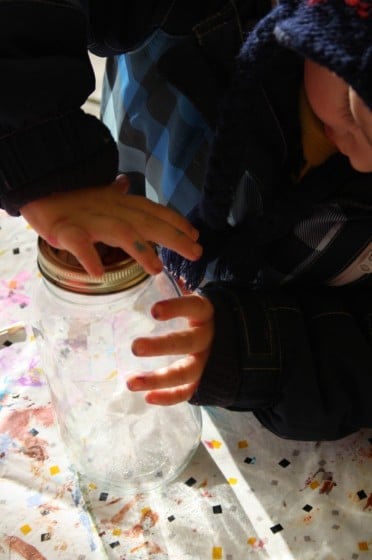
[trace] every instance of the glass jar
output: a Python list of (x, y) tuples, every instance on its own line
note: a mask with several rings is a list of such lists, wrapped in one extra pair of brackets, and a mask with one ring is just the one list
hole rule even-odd
[(130, 373), (156, 369), (167, 365), (175, 358), (170, 356), (139, 358), (131, 353), (131, 343), (137, 336), (152, 336), (186, 327), (185, 318), (158, 323), (150, 314), (151, 305), (156, 301), (180, 295), (177, 286), (165, 271), (155, 276), (148, 276), (138, 264), (121, 250), (97, 244), (106, 271), (101, 278), (90, 277), (70, 253), (55, 249), (39, 237), (37, 258), (41, 275), (33, 295), (33, 329), (39, 344), (43, 368), (49, 384), (62, 438), (66, 445), (80, 478), (88, 484), (92, 483), (108, 489), (113, 487), (122, 491), (146, 491), (166, 483), (176, 477), (188, 463), (200, 442), (201, 432), (201, 409), (186, 402), (166, 407), (146, 404), (143, 393), (132, 392), (127, 389), (126, 380)]

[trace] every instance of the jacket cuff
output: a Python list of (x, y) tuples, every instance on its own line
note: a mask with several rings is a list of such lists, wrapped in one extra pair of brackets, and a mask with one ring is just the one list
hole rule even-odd
[(281, 363), (275, 312), (272, 313), (264, 298), (254, 291), (234, 289), (223, 283), (215, 284), (211, 283), (200, 290), (201, 294), (209, 298), (214, 306), (215, 314), (215, 335), (210, 356), (197, 389), (190, 402), (199, 405), (211, 405), (243, 410), (251, 410), (269, 406), (277, 395), (278, 383), (281, 376)]
[(108, 184), (114, 180), (118, 169), (118, 158), (117, 147), (109, 131), (103, 123), (91, 115), (85, 114), (82, 110), (78, 110), (42, 123), (37, 126), (10, 134), (0, 139), (0, 182), (1, 206), (11, 215), (19, 215), (19, 209), (27, 203), (55, 192), (67, 191), (85, 187)]

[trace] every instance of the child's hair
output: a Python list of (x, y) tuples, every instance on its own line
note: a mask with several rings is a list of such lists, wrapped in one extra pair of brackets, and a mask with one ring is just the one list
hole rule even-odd
[[(201, 232), (200, 242), (205, 245), (203, 258), (195, 263), (188, 263), (165, 251), (164, 256), (165, 263), (176, 276), (186, 276), (190, 287), (197, 286), (204, 274), (206, 264), (219, 254), (222, 241), (232, 234), (227, 222), (235, 190), (249, 162), (246, 143), (247, 129), (251, 132), (257, 127), (257, 112), (255, 108), (255, 97), (262, 94), (258, 85), (280, 49), (289, 49), (326, 67), (334, 72), (352, 87), (368, 107), (372, 109), (372, 0), (282, 0), (255, 28), (248, 36), (237, 58), (235, 74), (221, 111), (212, 148), (201, 201), (190, 217)], [(285, 75), (282, 82), (285, 88)], [(233, 245), (229, 242), (229, 251)], [(256, 266), (253, 258), (252, 267)]]

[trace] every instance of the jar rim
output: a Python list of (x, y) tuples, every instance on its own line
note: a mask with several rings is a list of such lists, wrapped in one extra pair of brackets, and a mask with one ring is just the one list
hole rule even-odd
[(37, 262), (41, 275), (48, 281), (65, 290), (85, 294), (106, 294), (123, 291), (138, 284), (148, 277), (148, 274), (139, 263), (119, 248), (112, 248), (103, 244), (97, 244), (97, 249), (103, 257), (104, 271), (103, 276), (93, 276), (88, 273), (70, 252), (52, 247), (39, 235), (37, 247)]

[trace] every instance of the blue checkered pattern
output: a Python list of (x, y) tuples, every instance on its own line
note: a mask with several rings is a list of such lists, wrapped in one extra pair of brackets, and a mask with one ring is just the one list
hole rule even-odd
[(104, 87), (102, 105), (102, 118), (111, 131), (118, 144), (119, 152), (119, 172), (139, 174), (134, 176), (134, 188), (138, 190), (138, 176), (145, 178), (144, 192), (149, 198), (186, 213), (198, 202), (212, 136), (212, 131), (202, 116), (186, 97), (162, 77), (155, 64), (161, 55), (179, 41), (158, 29), (140, 48), (109, 60)]

